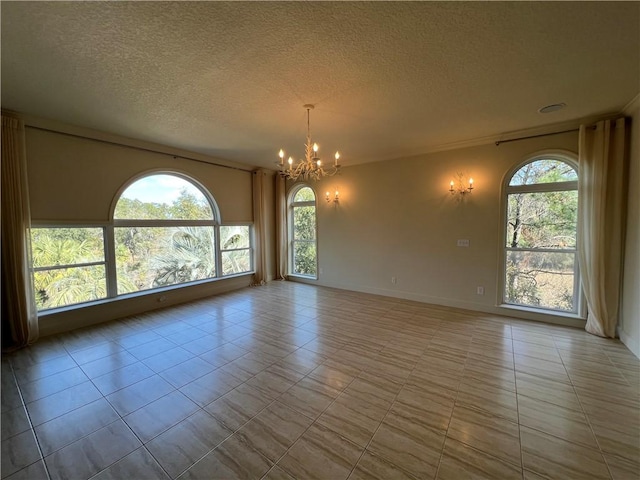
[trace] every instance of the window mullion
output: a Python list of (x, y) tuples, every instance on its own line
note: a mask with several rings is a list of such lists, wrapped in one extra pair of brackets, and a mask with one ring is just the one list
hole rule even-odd
[(576, 253), (577, 250), (575, 248), (571, 249), (563, 249), (541, 248), (531, 248), (509, 247), (505, 247), (505, 251), (522, 252), (545, 253)]
[(115, 220), (113, 224), (117, 227), (177, 227), (200, 226), (216, 226), (217, 222), (213, 220)]
[(244, 248), (228, 249), (222, 249), (221, 247), (221, 252), (226, 252), (243, 251), (250, 250), (250, 247), (242, 247)]
[(506, 194), (530, 193), (549, 192), (578, 190), (577, 181), (573, 181), (569, 182), (545, 183), (527, 185), (507, 186)]
[(75, 268), (79, 268), (95, 266), (105, 265), (105, 261), (98, 261), (94, 262), (90, 262), (70, 264), (56, 265), (36, 267), (32, 269), (35, 272), (47, 271), (68, 269)]
[(105, 228), (106, 231), (104, 236), (105, 246), (106, 273), (107, 289), (107, 298), (114, 298), (118, 295), (117, 278), (117, 270), (115, 248), (115, 236), (114, 232), (115, 230), (113, 225), (110, 225)]
[(221, 243), (220, 226), (216, 225), (214, 228), (215, 242), (214, 248), (215, 262), (215, 277), (222, 277), (222, 256), (221, 251), (222, 253)]

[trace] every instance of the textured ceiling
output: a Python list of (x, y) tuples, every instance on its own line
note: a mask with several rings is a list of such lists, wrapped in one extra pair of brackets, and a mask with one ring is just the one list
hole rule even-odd
[[(1, 2), (2, 108), (251, 164), (273, 167), (279, 147), (302, 156), (306, 123), (303, 103), (317, 104), (311, 118), (312, 135), (326, 154), (340, 148), (345, 165), (389, 159), (426, 152), (440, 145), (618, 111), (640, 92), (640, 3), (636, 2), (371, 2)], [(567, 109), (545, 116), (536, 112), (541, 106), (559, 102), (567, 102)]]

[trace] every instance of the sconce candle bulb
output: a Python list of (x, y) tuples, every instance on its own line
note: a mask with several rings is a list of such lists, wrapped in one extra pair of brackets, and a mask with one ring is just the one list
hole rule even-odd
[(329, 191), (326, 191), (325, 196), (326, 202), (328, 203), (332, 201), (337, 204), (338, 202), (339, 204), (339, 193), (338, 189), (335, 189), (335, 193), (333, 198), (332, 200), (331, 195)]
[(474, 180), (470, 176), (467, 182), (464, 181), (465, 174), (459, 173), (457, 175), (457, 184), (455, 180), (451, 180), (449, 186), (450, 186), (449, 191), (452, 195), (457, 193), (461, 195), (464, 195), (471, 192), (474, 188)]

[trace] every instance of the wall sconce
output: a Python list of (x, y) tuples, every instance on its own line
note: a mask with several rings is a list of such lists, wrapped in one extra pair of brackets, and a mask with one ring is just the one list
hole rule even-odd
[(458, 172), (457, 177), (457, 182), (451, 179), (449, 191), (452, 195), (458, 193), (456, 194), (464, 195), (468, 193), (471, 193), (474, 188), (474, 182), (473, 178), (469, 178), (467, 183), (464, 180), (464, 174)]
[(332, 201), (337, 204), (338, 202), (339, 204), (339, 192), (336, 188), (334, 195), (332, 199), (330, 192), (328, 190), (325, 194), (325, 198), (327, 203), (328, 203)]

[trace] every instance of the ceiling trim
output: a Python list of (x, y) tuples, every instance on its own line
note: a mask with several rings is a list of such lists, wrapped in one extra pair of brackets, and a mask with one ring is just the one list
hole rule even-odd
[(109, 144), (176, 157), (182, 159), (204, 163), (216, 166), (250, 172), (258, 167), (209, 156), (195, 152), (174, 147), (122, 136), (115, 134), (78, 126), (66, 124), (55, 120), (47, 119), (17, 112), (12, 113), (23, 120), (26, 128), (32, 128)]
[(633, 98), (633, 99), (628, 102), (622, 110), (622, 111), (625, 115), (630, 116), (634, 113), (634, 110), (640, 109), (640, 93)]
[(621, 114), (619, 113), (611, 113), (595, 116), (591, 116), (584, 118), (537, 127), (510, 131), (489, 136), (437, 145), (427, 149), (423, 154), (428, 154), (457, 149), (469, 148), (472, 147), (505, 142), (519, 139), (519, 137), (523, 137), (563, 133), (564, 131), (577, 129), (583, 124), (591, 124), (596, 122), (613, 118)]
[[(21, 118), (26, 126), (101, 142), (163, 154), (229, 168), (250, 172), (258, 167), (231, 161), (169, 146), (122, 136), (93, 129), (66, 124), (58, 121), (15, 112), (5, 111)], [(515, 140), (521, 137), (556, 134), (579, 128), (581, 124), (589, 124), (613, 118), (621, 114), (628, 115), (640, 101), (639, 93), (620, 111), (537, 127), (510, 131), (493, 135), (432, 146), (419, 153), (400, 157), (380, 160), (381, 161), (397, 160), (452, 150), (468, 148)]]

